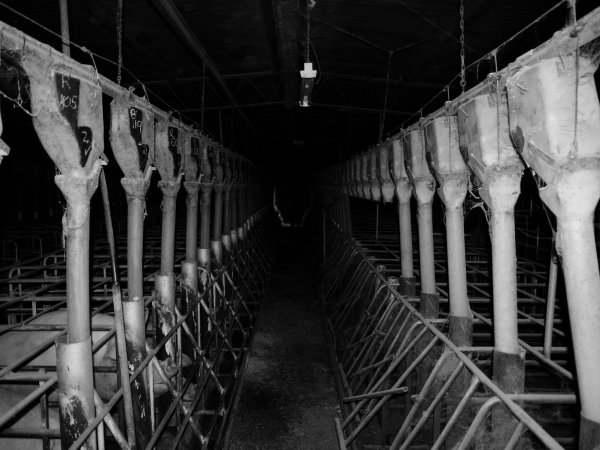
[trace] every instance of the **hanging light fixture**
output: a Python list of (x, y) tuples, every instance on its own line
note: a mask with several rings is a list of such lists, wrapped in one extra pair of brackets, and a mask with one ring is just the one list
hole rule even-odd
[(317, 71), (313, 69), (311, 62), (304, 62), (304, 70), (300, 70), (301, 82), (301, 99), (299, 103), (300, 107), (309, 107), (311, 104), (312, 89), (313, 89), (315, 78), (317, 74)]
[(301, 81), (301, 99), (298, 104), (302, 107), (309, 107), (311, 104), (311, 100), (312, 92), (317, 72), (313, 67), (310, 61), (310, 11), (315, 5), (315, 0), (309, 0), (307, 3), (307, 22), (306, 43), (306, 47), (304, 69), (300, 71)]

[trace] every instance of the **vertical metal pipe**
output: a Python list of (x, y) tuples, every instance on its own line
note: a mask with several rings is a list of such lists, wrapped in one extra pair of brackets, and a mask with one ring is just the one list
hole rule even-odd
[(193, 181), (186, 181), (183, 184), (187, 194), (186, 199), (186, 206), (187, 210), (186, 221), (186, 260), (191, 262), (196, 260), (197, 256), (198, 217), (198, 199), (200, 187), (200, 183)]
[(436, 289), (435, 278), (434, 252), (433, 239), (432, 210), (432, 203), (428, 202), (419, 202), (418, 209), (419, 253), (421, 289), (420, 296), (420, 311), (423, 316), (427, 318), (437, 318), (439, 314), (439, 296)]
[[(600, 342), (600, 309), (598, 303), (598, 293), (600, 293), (600, 276), (596, 247), (590, 244), (595, 242), (593, 223), (593, 208), (581, 208), (581, 213), (577, 214), (577, 208), (569, 208), (571, 214), (559, 214), (557, 231), (569, 308), (569, 313), (579, 388), (582, 417), (590, 424), (596, 424), (587, 428), (595, 429), (596, 436), (594, 440), (586, 443), (584, 448), (594, 448), (591, 444), (598, 445), (600, 438), (600, 387), (598, 383), (598, 368), (600, 368), (600, 346), (592, 344)], [(596, 189), (600, 188), (598, 180), (580, 178), (581, 188), (579, 197), (586, 196), (585, 191), (591, 185), (596, 184)]]
[(65, 55), (70, 56), (70, 34), (69, 27), (68, 4), (68, 0), (60, 0), (59, 4), (60, 14), (61, 33), (62, 45), (62, 51)]
[(215, 182), (214, 189), (214, 204), (213, 227), (213, 232), (211, 246), (215, 258), (218, 262), (222, 262), (222, 241), (223, 219), (224, 212), (223, 203), (223, 185), (221, 180), (220, 184)]
[(556, 293), (558, 270), (558, 258), (555, 251), (555, 241), (553, 238), (552, 245), (548, 281), (548, 287), (545, 318), (544, 333), (544, 346), (543, 350), (544, 354), (547, 358), (551, 358), (554, 318), (555, 311)]
[[(187, 181), (183, 183), (187, 194), (186, 199), (186, 256), (185, 260), (181, 262), (181, 276), (182, 286), (186, 288), (186, 292), (182, 292), (182, 305), (181, 310), (185, 313), (189, 311), (191, 302), (193, 302), (198, 292), (199, 277), (198, 270), (197, 254), (198, 218), (198, 193), (200, 189), (200, 183), (196, 181)], [(193, 354), (193, 350), (187, 348), (185, 353)], [(191, 325), (193, 326), (193, 320), (190, 318)], [(183, 353), (178, 354), (180, 359)], [(182, 342), (179, 338), (178, 343)]]
[[(521, 170), (509, 168), (502, 172), (497, 172), (492, 178), (487, 180), (481, 193), (491, 211), (490, 229), (492, 250), (494, 336), (493, 377), (500, 388), (509, 394), (523, 392), (525, 380), (525, 358), (518, 342), (517, 291), (516, 280), (516, 248), (514, 214), (514, 207), (520, 191)], [(494, 422), (497, 426), (496, 435), (498, 445), (503, 445), (504, 439), (510, 436), (507, 430), (513, 430), (514, 422), (506, 413), (497, 412)]]
[(379, 240), (379, 217), (380, 213), (379, 208), (379, 202), (376, 202), (376, 209), (375, 214), (376, 218), (375, 237), (376, 240)]
[(118, 267), (111, 211), (107, 185), (104, 170), (100, 174), (100, 179), (101, 191), (103, 202), (107, 236), (110, 252), (113, 284), (112, 287), (112, 293), (118, 354), (118, 367), (123, 395), (128, 444), (134, 448), (136, 440), (131, 388), (129, 381), (129, 375), (123, 314), (121, 292), (118, 277)]
[(460, 207), (446, 207), (446, 231), (447, 237), (449, 293), (450, 301), (449, 310), (450, 316), (463, 317), (471, 317), (471, 312), (467, 296), (467, 288), (464, 228), (464, 219), (462, 205), (462, 201)]
[[(67, 228), (66, 245), (67, 298), (68, 320), (67, 318), (69, 342), (77, 342), (90, 336), (90, 309), (89, 286), (89, 236), (90, 232), (89, 213), (88, 209), (85, 219), (85, 223), (78, 227)], [(69, 209), (67, 206), (67, 215), (69, 215)]]
[(144, 212), (146, 208), (146, 193), (150, 184), (148, 180), (141, 178), (121, 178), (121, 184), (127, 196), (127, 288), (129, 299), (137, 298), (142, 299), (144, 296), (144, 278), (143, 267), (144, 245)]
[(201, 185), (201, 197), (200, 204), (201, 210), (200, 245), (198, 255), (201, 266), (206, 269), (210, 269), (210, 239), (211, 205), (211, 197), (213, 186), (212, 181), (208, 182), (203, 182)]
[(116, 253), (116, 247), (114, 237), (114, 232), (112, 222), (112, 217), (110, 207), (110, 202), (108, 194), (108, 188), (104, 171), (101, 171), (100, 176), (100, 185), (103, 202), (106, 228), (107, 233), (106, 233), (111, 261), (112, 277), (114, 283), (118, 283), (118, 265)]
[[(155, 282), (156, 294), (159, 304), (159, 312), (158, 316), (159, 322), (157, 329), (157, 339), (161, 340), (168, 328), (173, 325), (175, 314), (175, 295), (176, 289), (174, 271), (175, 237), (176, 205), (176, 197), (180, 187), (179, 179), (178, 181), (160, 181), (158, 185), (163, 194), (163, 199), (161, 204), (162, 212), (161, 268), (160, 273), (155, 276)], [(176, 358), (175, 343), (175, 336), (171, 340), (160, 353), (161, 360), (170, 355), (175, 362)]]
[(99, 174), (99, 170), (92, 178), (86, 178), (70, 177), (66, 175), (57, 175), (54, 180), (67, 199), (66, 219), (63, 223), (63, 231), (66, 235), (67, 309), (67, 330), (68, 342), (78, 342), (88, 338), (90, 334), (89, 258), (90, 206), (89, 198), (96, 188)]
[(242, 181), (238, 186), (238, 210), (237, 233), (239, 242), (243, 241), (244, 236), (243, 235), (243, 227), (245, 220), (245, 210), (246, 196), (245, 185)]
[(449, 337), (457, 346), (468, 346), (472, 344), (472, 315), (467, 294), (467, 286), (465, 256), (464, 225), (464, 220), (461, 200), (460, 207), (446, 207), (446, 223), (449, 290)]
[(127, 439), (129, 446), (135, 449), (136, 445), (136, 436), (132, 395), (132, 391), (130, 382), (126, 338), (126, 334), (124, 326), (124, 317), (121, 294), (121, 290), (118, 282), (113, 282), (112, 291), (116, 335), (118, 356), (118, 369), (121, 382), (121, 387), (123, 391), (123, 402), (127, 432)]
[(557, 252), (561, 257), (567, 297), (581, 411), (579, 448), (585, 450), (600, 446), (600, 386), (597, 381), (600, 370), (600, 314), (599, 294), (600, 290), (600, 276), (594, 232), (593, 218), (600, 196), (600, 104), (594, 78), (599, 63), (587, 52), (572, 52), (571, 54), (542, 59), (523, 67), (507, 79), (506, 86), (510, 109), (511, 137), (521, 155), (546, 185), (539, 190), (540, 197), (557, 217)]
[(238, 187), (237, 183), (232, 186), (231, 191), (230, 217), (230, 226), (231, 246), (234, 251), (237, 247), (237, 234), (238, 212), (238, 205), (237, 207), (238, 199)]
[[(128, 269), (127, 273), (128, 293), (128, 301), (140, 304), (136, 307), (142, 310), (136, 314), (127, 312), (134, 306), (128, 306), (127, 301), (123, 304), (126, 335), (128, 342), (128, 355), (130, 364), (138, 364), (143, 358), (138, 361), (135, 353), (131, 353), (129, 349), (141, 347), (145, 350), (144, 306), (143, 301), (144, 296), (143, 287), (143, 225), (145, 209), (145, 195), (149, 187), (149, 180), (139, 178), (124, 178), (120, 181), (127, 195), (128, 214), (127, 231), (127, 259)], [(143, 424), (137, 424), (136, 431), (147, 427)], [(138, 340), (130, 341), (130, 336), (138, 336)], [(142, 330), (141, 338), (137, 335)], [(136, 394), (134, 391), (134, 408)], [(140, 415), (136, 413), (136, 419)]]
[[(72, 445), (87, 427), (95, 415), (93, 377), (93, 364), (91, 348), (91, 337), (88, 333), (87, 337), (76, 342), (69, 342), (66, 336), (60, 336), (56, 342), (56, 366), (58, 381), (58, 395), (59, 399), (61, 431), (61, 447), (66, 450)], [(86, 441), (87, 450), (96, 450), (96, 434), (95, 431)]]
[(231, 227), (231, 183), (226, 182), (224, 190), (223, 216), (223, 220), (222, 239), (223, 245), (229, 252), (231, 249), (231, 237), (230, 233)]
[(398, 206), (400, 243), (401, 269), (401, 282), (402, 294), (407, 295), (414, 295), (414, 274), (412, 248), (412, 232), (411, 217), (410, 198), (406, 201), (399, 200)]
[(417, 202), (417, 214), (420, 270), (420, 306), (421, 314), (428, 318), (437, 317), (439, 310), (439, 298), (436, 292), (433, 239), (432, 208), (433, 199), (435, 192), (435, 181), (427, 160), (424, 128), (420, 127), (407, 133), (404, 138), (405, 145), (404, 158), (406, 172), (413, 185), (413, 192)]
[(490, 228), (492, 248), (493, 294), (494, 332), (495, 349), (501, 352), (512, 354), (519, 353), (517, 317), (516, 254), (516, 247), (513, 203), (503, 208), (499, 205), (491, 207), (491, 221)]
[[(125, 334), (127, 349), (128, 364), (131, 371), (135, 371), (146, 357), (146, 349), (145, 322), (144, 309), (145, 309), (143, 297), (135, 296), (123, 301), (123, 316), (125, 327)], [(131, 385), (132, 397), (132, 404), (135, 421), (136, 444), (140, 448), (145, 448), (151, 436), (150, 411), (150, 407), (147, 396), (147, 385), (148, 381), (143, 376), (139, 376)]]
[(434, 259), (433, 232), (432, 217), (432, 203), (418, 201), (418, 221), (419, 243), (419, 254), (421, 281), (421, 292), (429, 294), (436, 294)]
[(176, 202), (176, 198), (180, 188), (179, 181), (175, 182), (167, 181), (160, 181), (158, 185), (163, 195), (163, 199), (161, 204), (162, 214), (161, 260), (161, 274), (166, 274), (173, 273), (174, 269), (175, 239)]

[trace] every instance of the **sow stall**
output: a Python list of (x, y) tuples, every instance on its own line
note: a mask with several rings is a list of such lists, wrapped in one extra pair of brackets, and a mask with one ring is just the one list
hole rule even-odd
[[(370, 150), (321, 173), (320, 191), (323, 214), (323, 262), (322, 296), (326, 310), (340, 395), (343, 399), (342, 418), (336, 423), (340, 448), (568, 448), (593, 449), (600, 443), (600, 398), (596, 379), (600, 369), (600, 327), (598, 254), (594, 233), (594, 214), (600, 195), (600, 106), (594, 76), (597, 66), (600, 10), (596, 9), (508, 66), (487, 76), (487, 80)], [(465, 243), (465, 202), (467, 198), (484, 211), (490, 238), (489, 267), (485, 248), (474, 239)], [(378, 205), (374, 222), (364, 219), (368, 201), (396, 204), (398, 218), (382, 217)], [(537, 211), (550, 210), (556, 222), (555, 233), (540, 234), (539, 222), (547, 217), (533, 217), (533, 201)], [(548, 243), (546, 251), (531, 251), (530, 246), (517, 245), (516, 232), (527, 234)], [(515, 222), (515, 208), (521, 194), (522, 178), (526, 169), (529, 185)], [(564, 298), (556, 298), (558, 266), (564, 277)], [(522, 221), (523, 203), (529, 206), (528, 221)], [(440, 202), (432, 215), (436, 187)]]
[[(55, 181), (67, 201), (62, 223), (65, 251), (55, 242), (40, 249), (39, 257), (16, 260), (2, 271), (0, 306), (2, 325), (0, 333), (2, 408), (0, 415), (0, 446), (37, 446), (41, 448), (101, 448), (117, 446), (124, 448), (177, 448), (183, 441), (204, 447), (215, 446), (222, 437), (250, 345), (257, 308), (268, 279), (272, 263), (266, 231), (271, 222), (263, 178), (251, 161), (225, 148), (191, 126), (99, 74), (94, 67), (81, 64), (3, 23), (0, 40), (3, 67), (9, 67), (19, 91), (28, 99), (22, 106), (29, 113), (40, 142), (58, 169)], [(124, 175), (120, 182), (127, 200), (126, 235), (114, 236), (108, 188), (103, 171), (117, 164)], [(162, 195), (160, 227), (144, 228), (145, 216), (159, 212), (147, 209), (146, 196), (153, 183), (154, 170), (161, 176), (157, 186)], [(100, 184), (105, 218), (102, 237), (90, 234), (90, 200)], [(186, 195), (186, 225), (177, 224), (176, 207), (182, 180)], [(105, 133), (115, 162), (105, 157)], [(111, 191), (112, 198), (123, 193)], [(102, 110), (110, 103), (106, 116)]]

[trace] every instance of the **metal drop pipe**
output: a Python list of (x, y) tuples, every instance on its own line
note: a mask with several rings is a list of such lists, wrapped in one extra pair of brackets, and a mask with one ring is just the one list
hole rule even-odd
[(550, 359), (551, 358), (554, 322), (555, 307), (556, 301), (556, 291), (558, 271), (558, 258), (555, 251), (555, 239), (553, 239), (552, 246), (548, 279), (548, 290), (546, 300), (546, 308), (544, 330), (544, 343), (543, 352), (546, 357)]
[(419, 243), (419, 255), (421, 282), (421, 292), (428, 294), (436, 294), (434, 259), (433, 231), (432, 218), (432, 202), (419, 202), (418, 207), (418, 221)]
[(230, 217), (230, 227), (229, 231), (231, 238), (231, 245), (234, 250), (237, 245), (237, 234), (238, 212), (238, 201), (239, 197), (238, 192), (238, 185), (233, 185), (231, 192)]
[(465, 259), (464, 220), (463, 214), (462, 203), (460, 208), (446, 208), (446, 232), (447, 238), (449, 293), (450, 302), (449, 305), (449, 315), (456, 317), (471, 317), (471, 312), (467, 294), (467, 283)]
[(161, 274), (165, 275), (174, 272), (175, 236), (176, 208), (176, 199), (180, 186), (179, 182), (174, 182), (160, 181), (158, 185), (163, 194), (163, 199), (161, 204), (162, 214), (162, 228), (161, 251)]
[(95, 182), (88, 179), (58, 175), (54, 178), (56, 183), (67, 199), (66, 219), (63, 226), (63, 231), (66, 235), (66, 247), (67, 331), (67, 343), (75, 343), (90, 337), (90, 305), (89, 284), (90, 280), (89, 261), (90, 211), (90, 204), (88, 194), (89, 182), (94, 183), (92, 193), (96, 187), (100, 169), (98, 165), (98, 173), (94, 174)]
[(210, 249), (210, 235), (211, 203), (212, 183), (202, 183), (202, 191), (200, 201), (200, 249)]
[(505, 209), (494, 208), (491, 212), (491, 227), (493, 286), (494, 339), (495, 345), (495, 350), (505, 353), (516, 354), (520, 352), (518, 341), (517, 304), (517, 296), (516, 275), (517, 271), (514, 214), (513, 208)]
[(230, 250), (230, 245), (231, 215), (231, 185), (226, 185), (224, 193), (223, 212), (223, 218), (222, 239), (224, 246), (227, 250)]
[(412, 243), (412, 234), (411, 215), (410, 200), (404, 202), (400, 201), (398, 205), (400, 241), (401, 267), (401, 278), (412, 280), (414, 272), (413, 266)]
[(247, 193), (245, 189), (245, 184), (240, 184), (238, 187), (238, 218), (237, 229), (238, 239), (241, 241), (243, 238), (243, 228), (245, 220), (245, 213), (246, 197)]
[(127, 225), (127, 272), (128, 294), (130, 299), (138, 298), (143, 299), (143, 227), (145, 207), (145, 196), (149, 186), (149, 181), (144, 179), (128, 178), (122, 178), (121, 183), (126, 193), (127, 199), (128, 214)]
[[(600, 275), (596, 250), (593, 223), (593, 208), (591, 213), (585, 217), (559, 218), (557, 230), (568, 301), (569, 311), (579, 390), (582, 416), (596, 425), (588, 428), (598, 430), (600, 423), (600, 386), (598, 382), (598, 369), (600, 365), (600, 313), (598, 298), (600, 291)], [(586, 186), (585, 180), (581, 180), (582, 190)], [(600, 183), (592, 181), (587, 185)]]
[(214, 207), (213, 226), (213, 230), (212, 241), (221, 241), (221, 238), (223, 226), (224, 213), (223, 202), (223, 186), (221, 185), (219, 186), (215, 185), (214, 190)]
[(187, 194), (186, 199), (186, 261), (195, 261), (197, 256), (198, 217), (198, 195), (200, 187), (200, 183), (196, 182), (186, 182), (183, 183)]

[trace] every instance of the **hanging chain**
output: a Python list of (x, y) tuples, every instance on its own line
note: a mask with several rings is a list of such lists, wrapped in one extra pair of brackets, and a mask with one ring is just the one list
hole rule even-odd
[(461, 30), (460, 39), (460, 43), (461, 47), (460, 52), (461, 74), (460, 85), (463, 93), (465, 92), (466, 82), (465, 54), (465, 47), (464, 24), (464, 0), (460, 0), (460, 32)]
[(306, 42), (306, 47), (305, 62), (309, 62), (310, 60), (310, 18), (311, 2), (307, 0), (307, 21)]
[(203, 65), (202, 85), (201, 106), (201, 130), (204, 131), (205, 106), (205, 94), (206, 72), (206, 64), (204, 60)]
[(389, 90), (389, 86), (391, 66), (393, 56), (394, 52), (393, 51), (389, 53), (388, 58), (386, 81), (385, 94), (384, 96), (383, 111), (380, 117), (379, 141), (381, 144), (385, 124), (386, 116), (386, 112)]
[(121, 78), (123, 62), (122, 47), (122, 39), (123, 17), (122, 12), (123, 6), (123, 0), (118, 0), (117, 9), (117, 15), (116, 19), (117, 23), (117, 39), (118, 55), (117, 78), (117, 84), (121, 86)]

